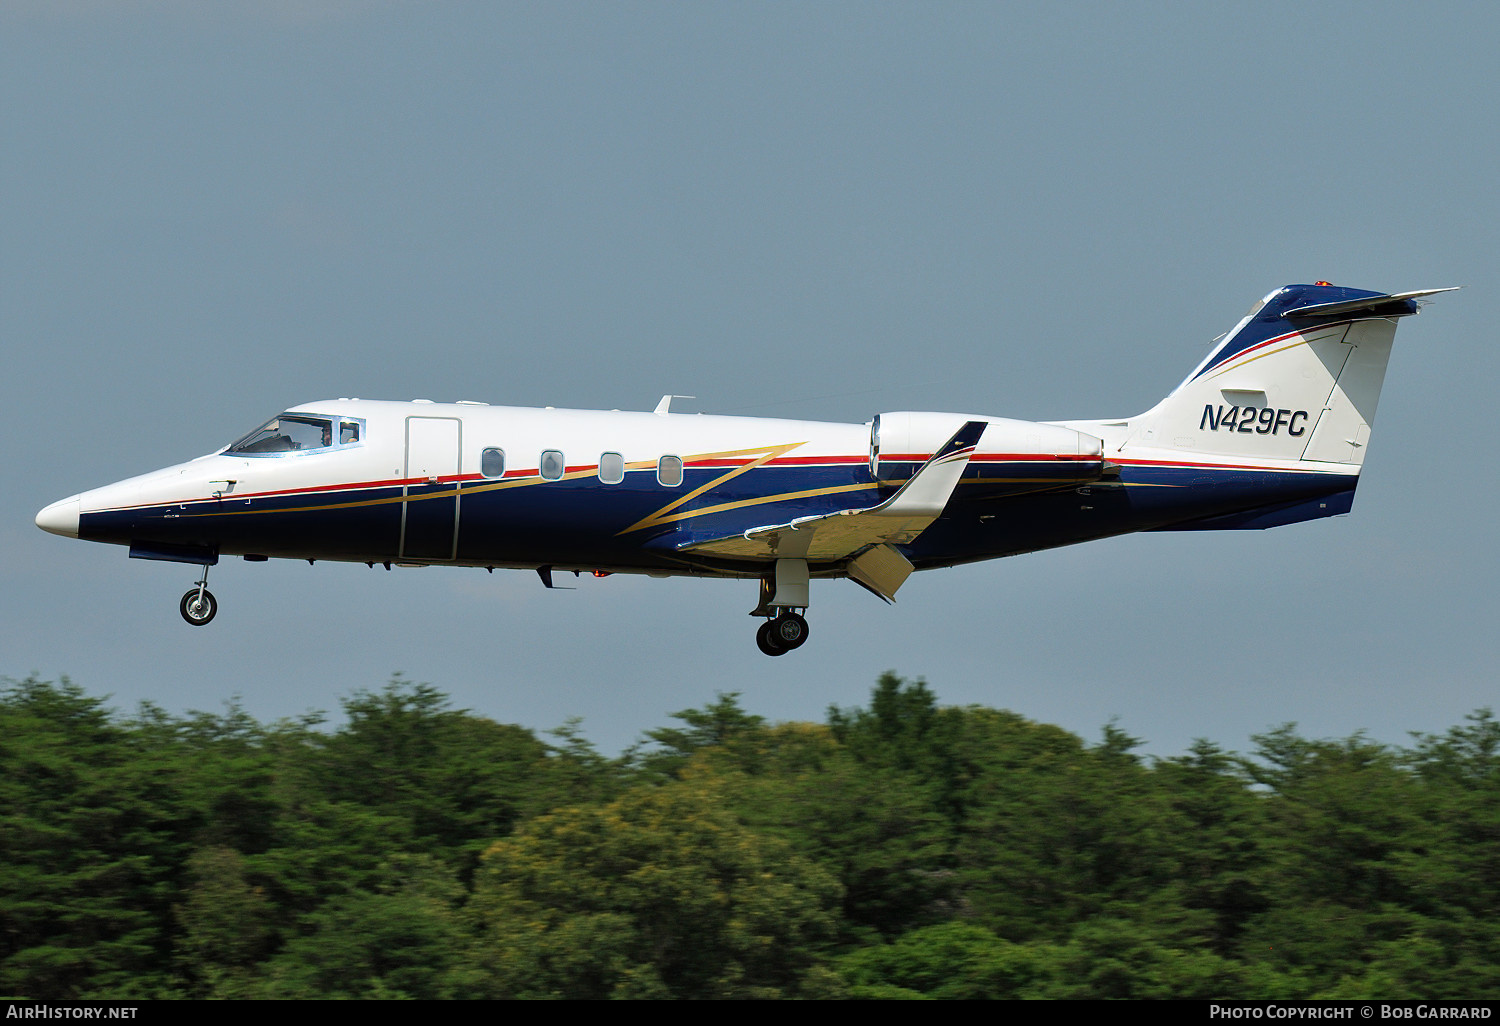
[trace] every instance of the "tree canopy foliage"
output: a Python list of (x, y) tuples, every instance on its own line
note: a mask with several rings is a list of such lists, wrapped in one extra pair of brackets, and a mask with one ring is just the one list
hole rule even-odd
[(262, 725), (232, 702), (222, 714), (171, 715), (149, 704), (124, 717), (70, 682), (6, 681), (0, 688), (0, 990), (38, 998), (129, 997), (1496, 997), (1500, 973), (1500, 723), (1488, 709), (1402, 749), (1367, 739), (1307, 740), (1291, 724), (1259, 735), (1243, 757), (1201, 740), (1177, 758), (1143, 759), (1136, 740), (1110, 723), (1097, 743), (999, 709), (942, 706), (926, 683), (884, 675), (864, 708), (830, 708), (824, 723), (768, 723), (729, 693), (685, 711), (617, 759), (598, 754), (573, 722), (545, 736), (454, 709), (435, 687), (399, 680), (348, 697), (337, 728), (317, 715)]

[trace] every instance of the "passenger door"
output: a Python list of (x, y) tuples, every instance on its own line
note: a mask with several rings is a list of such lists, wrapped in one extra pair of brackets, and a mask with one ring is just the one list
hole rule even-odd
[(457, 545), (460, 505), (458, 478), (461, 472), (461, 422), (458, 418), (408, 417), (406, 421), (406, 458), (400, 558), (426, 561), (455, 559)]

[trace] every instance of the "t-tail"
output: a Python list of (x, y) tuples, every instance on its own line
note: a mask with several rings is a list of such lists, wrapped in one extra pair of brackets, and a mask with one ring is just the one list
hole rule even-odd
[(1310, 285), (1288, 285), (1259, 301), (1198, 367), (1158, 406), (1129, 422), (1124, 449), (1159, 449), (1256, 462), (1319, 464), (1357, 474), (1366, 452), (1398, 319), (1419, 312), (1419, 298), (1453, 289), (1433, 289), (1387, 294), (1317, 283)]

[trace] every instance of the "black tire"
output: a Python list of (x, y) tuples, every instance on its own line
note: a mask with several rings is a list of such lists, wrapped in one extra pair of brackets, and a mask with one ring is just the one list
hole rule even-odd
[(778, 644), (785, 650), (791, 650), (799, 647), (806, 641), (808, 633), (808, 623), (800, 614), (787, 612), (770, 621), (773, 636)]
[(217, 611), (217, 602), (213, 594), (205, 589), (201, 591), (201, 603), (199, 588), (193, 588), (183, 595), (180, 605), (180, 613), (187, 623), (194, 626), (204, 626), (213, 620)]
[(757, 630), (756, 637), (757, 645), (763, 653), (769, 656), (782, 656), (789, 650), (779, 644), (772, 629), (774, 621), (767, 621)]

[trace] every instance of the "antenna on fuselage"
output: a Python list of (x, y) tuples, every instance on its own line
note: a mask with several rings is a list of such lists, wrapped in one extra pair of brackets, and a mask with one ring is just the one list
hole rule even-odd
[(669, 394), (663, 396), (655, 408), (654, 413), (659, 416), (667, 416), (670, 412), (671, 401), (676, 398), (693, 399), (697, 398), (696, 396), (684, 395), (673, 395)]

